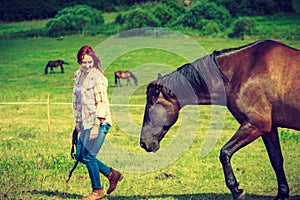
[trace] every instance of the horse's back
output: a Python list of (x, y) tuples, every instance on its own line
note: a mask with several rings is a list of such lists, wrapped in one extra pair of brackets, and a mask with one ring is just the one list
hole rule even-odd
[(115, 73), (115, 77), (120, 78), (124, 78), (125, 79), (130, 78), (131, 75), (129, 71), (116, 71)]
[(300, 130), (300, 122), (299, 118), (300, 114), (300, 51), (289, 47), (284, 45), (279, 45), (273, 49), (272, 53), (270, 56), (270, 71), (272, 74), (272, 78), (274, 83), (276, 87), (275, 90), (272, 117), (273, 115), (273, 123), (278, 126), (283, 127), (292, 128)]
[[(231, 58), (230, 62), (238, 63), (233, 66), (236, 74), (231, 82), (234, 83), (233, 88), (228, 96), (230, 104), (229, 106), (236, 118), (240, 121), (248, 120), (258, 125), (263, 131), (270, 131), (273, 126), (292, 128), (300, 131), (300, 120), (296, 121), (300, 115), (300, 51), (277, 41), (267, 40), (256, 44), (239, 52)], [(235, 62), (232, 58), (239, 59)], [(234, 95), (231, 93), (237, 93)]]

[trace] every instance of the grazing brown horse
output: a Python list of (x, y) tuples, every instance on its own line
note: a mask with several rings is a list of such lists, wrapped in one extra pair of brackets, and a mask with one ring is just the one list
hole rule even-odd
[(130, 85), (131, 85), (130, 78), (132, 78), (133, 79), (136, 86), (137, 86), (138, 82), (137, 78), (136, 77), (132, 72), (128, 71), (116, 71), (115, 74), (115, 86), (121, 86), (120, 78), (121, 79), (126, 79), (127, 81), (127, 86)]
[(50, 73), (55, 73), (53, 69), (55, 67), (56, 67), (60, 66), (61, 70), (61, 73), (65, 73), (64, 72), (63, 64), (67, 64), (69, 63), (62, 61), (64, 60), (52, 60), (48, 62), (45, 68), (45, 74), (48, 74), (48, 69), (50, 66)]
[(263, 40), (237, 48), (215, 51), (211, 54), (179, 68), (175, 71), (164, 76), (159, 76), (157, 80), (150, 83), (147, 88), (147, 103), (145, 109), (143, 124), (140, 139), (140, 145), (148, 152), (156, 152), (160, 147), (159, 143), (170, 128), (178, 119), (179, 110), (186, 105), (197, 104), (213, 104), (226, 106), (240, 124), (239, 128), (233, 136), (222, 148), (220, 152), (220, 160), (222, 164), (226, 183), (231, 192), (234, 199), (244, 199), (244, 191), (239, 188), (239, 184), (236, 179), (230, 161), (233, 154), (261, 136), (269, 156), (270, 161), (277, 177), (278, 187), (278, 193), (275, 199), (282, 200), (289, 197), (289, 189), (283, 166), (283, 160), (277, 128), (282, 127), (300, 130), (300, 51), (277, 41), (269, 40)]

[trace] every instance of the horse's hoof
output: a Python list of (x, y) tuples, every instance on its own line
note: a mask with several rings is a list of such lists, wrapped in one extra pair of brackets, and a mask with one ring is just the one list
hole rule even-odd
[(277, 196), (273, 199), (276, 200), (285, 200), (289, 199), (289, 196), (283, 196), (285, 197), (281, 196)]
[(239, 196), (233, 199), (236, 200), (245, 200), (245, 198), (246, 194), (244, 190), (241, 189), (241, 192)]

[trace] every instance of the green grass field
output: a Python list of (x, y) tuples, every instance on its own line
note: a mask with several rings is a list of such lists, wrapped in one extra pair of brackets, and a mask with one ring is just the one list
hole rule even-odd
[[(60, 38), (31, 38), (0, 40), (0, 56), (1, 60), (0, 69), (0, 128), (1, 132), (0, 149), (0, 199), (79, 199), (90, 192), (90, 184), (87, 172), (83, 165), (79, 165), (68, 185), (65, 181), (74, 162), (69, 155), (71, 143), (71, 134), (74, 126), (71, 103), (73, 82), (73, 73), (78, 67), (76, 60), (77, 50), (83, 45), (96, 46), (107, 39), (99, 36), (91, 37), (85, 37), (76, 35)], [(226, 117), (222, 132), (211, 152), (205, 158), (200, 158), (199, 154), (208, 129), (211, 117), (211, 106), (189, 107), (184, 109), (179, 120), (162, 142), (162, 158), (158, 158), (152, 154), (148, 154), (139, 147), (139, 131), (141, 126), (144, 110), (143, 106), (133, 106), (131, 107), (112, 107), (114, 124), (107, 137), (107, 141), (100, 153), (100, 157), (116, 168), (123, 172), (125, 178), (114, 193), (106, 199), (201, 199), (205, 200), (218, 199), (231, 199), (231, 195), (225, 185), (222, 168), (219, 159), (219, 150), (238, 128), (238, 124), (228, 111)], [(254, 200), (272, 199), (277, 193), (277, 187), (276, 178), (268, 158), (262, 140), (258, 140), (236, 153), (232, 160), (232, 164), (241, 186), (247, 193), (247, 199)], [(118, 93), (115, 88), (113, 74), (115, 70), (135, 69), (138, 65), (140, 69), (145, 64), (157, 63), (167, 66), (171, 69), (175, 69), (186, 61), (180, 57), (166, 51), (155, 49), (142, 49), (120, 55), (106, 70), (106, 75), (109, 80), (109, 95), (112, 102)], [(299, 131), (282, 129), (280, 133), (283, 154), (285, 159), (285, 169), (291, 192), (291, 199), (300, 199), (300, 159)], [(248, 38), (244, 40), (230, 39), (193, 37), (209, 54), (216, 49), (220, 49), (238, 46), (252, 42), (258, 38)], [(138, 86), (124, 86), (125, 91), (131, 94), (129, 100), (130, 104), (145, 105), (145, 83)], [(49, 59), (63, 59), (70, 64), (65, 66), (65, 73), (61, 74), (57, 68), (55, 74), (44, 75), (44, 67)], [(180, 155), (172, 159), (173, 154), (178, 152), (165, 152), (164, 149), (173, 144), (180, 146), (186, 139), (190, 145)], [(47, 107), (47, 95), (50, 95), (50, 113), (51, 133), (48, 132)], [(288, 44), (299, 49), (300, 45), (300, 40), (282, 40)], [(187, 122), (185, 132), (181, 131), (182, 122)], [(108, 188), (108, 181), (101, 177), (104, 187)], [(135, 160), (135, 156), (149, 159)], [(36, 103), (43, 102), (39, 104), (22, 104), (22, 102)], [(150, 170), (156, 168), (159, 163), (163, 166), (156, 170)], [(5, 104), (8, 102), (19, 102), (19, 104)], [(198, 117), (190, 118), (192, 112)], [(169, 158), (171, 162), (165, 165)], [(182, 137), (182, 141), (175, 140)], [(58, 102), (67, 104), (54, 104)]]

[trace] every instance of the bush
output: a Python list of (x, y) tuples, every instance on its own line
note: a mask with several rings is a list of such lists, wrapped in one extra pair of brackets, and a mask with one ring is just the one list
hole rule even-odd
[(165, 5), (169, 8), (173, 10), (175, 13), (177, 17), (185, 13), (185, 8), (182, 6), (176, 3), (176, 1), (172, 0), (162, 0), (161, 3)]
[(155, 17), (160, 20), (162, 26), (166, 25), (174, 21), (176, 17), (176, 14), (174, 10), (168, 6), (164, 4), (156, 4), (152, 12)]
[(88, 30), (91, 26), (96, 25), (102, 24), (104, 23), (104, 19), (101, 12), (96, 9), (92, 9), (91, 7), (84, 5), (77, 5), (73, 7), (69, 7), (65, 8), (58, 12), (58, 14), (47, 22), (46, 26), (48, 29), (48, 35), (51, 36), (57, 37), (58, 36), (67, 35), (77, 33), (82, 33), (85, 31), (89, 32), (88, 31)]
[(221, 32), (221, 28), (222, 29), (220, 25), (214, 21), (210, 20), (205, 20), (204, 23), (202, 21), (202, 32), (201, 30), (202, 35), (209, 36), (214, 36)]
[(123, 15), (122, 14), (118, 14), (115, 19), (115, 23), (121, 25), (125, 23), (125, 19)]
[(233, 30), (233, 32), (229, 34), (229, 37), (239, 37), (243, 39), (245, 35), (252, 35), (252, 34), (255, 29), (255, 21), (252, 19), (248, 17), (240, 17), (242, 18), (238, 18), (234, 23)]
[(138, 8), (136, 9), (131, 11), (127, 14), (126, 14), (124, 18), (125, 20), (125, 28), (127, 29), (131, 29), (145, 27), (156, 27), (160, 26), (160, 21), (153, 15), (148, 11), (140, 8)]
[(231, 16), (228, 11), (228, 10), (221, 6), (219, 6), (212, 2), (208, 2), (202, 1), (200, 2), (194, 6), (176, 21), (175, 25), (181, 25), (193, 28), (194, 29), (199, 29), (199, 22), (204, 19), (209, 20), (214, 20), (216, 23), (221, 24), (228, 25), (230, 20), (231, 20)]

